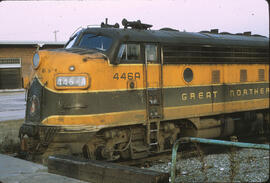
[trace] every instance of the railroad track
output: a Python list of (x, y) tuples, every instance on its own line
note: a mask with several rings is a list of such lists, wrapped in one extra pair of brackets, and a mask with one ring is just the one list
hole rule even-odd
[[(201, 156), (202, 155), (204, 156), (212, 154), (221, 154), (225, 152), (230, 152), (230, 148), (223, 146), (210, 145), (202, 144), (186, 144), (181, 148), (182, 147), (178, 148), (181, 149), (181, 154), (179, 151), (177, 155), (178, 160), (179, 158), (184, 159)], [(160, 153), (155, 155), (150, 156), (145, 158), (133, 160), (117, 161), (116, 163), (123, 165), (134, 166), (142, 168), (147, 168), (157, 164), (166, 163), (171, 162), (171, 158), (172, 154), (170, 150), (169, 152)], [(269, 134), (267, 134), (263, 136), (259, 135), (255, 135), (246, 137), (243, 136), (238, 138), (239, 143), (240, 142), (250, 143), (261, 144), (270, 144), (269, 137), (268, 139)], [(219, 139), (221, 140), (225, 140), (229, 141), (229, 139), (227, 138)], [(235, 148), (236, 151), (240, 149), (241, 148)]]
[[(177, 159), (184, 159), (201, 156), (202, 155), (204, 156), (212, 154), (220, 154), (225, 152), (229, 152), (230, 150), (228, 147), (211, 145), (201, 144), (194, 144), (190, 143), (192, 144), (185, 144), (181, 147), (179, 148), (181, 152), (182, 153), (178, 152)], [(166, 151), (168, 152), (159, 153), (145, 158), (132, 160), (120, 160), (113, 162), (122, 165), (132, 166), (142, 168), (147, 168), (157, 164), (159, 164), (171, 162), (171, 158), (172, 154), (171, 151)], [(269, 144), (269, 140), (268, 135), (270, 134), (267, 134), (263, 136), (259, 135), (255, 135), (246, 137), (243, 136), (238, 138), (239, 143), (240, 142), (252, 143), (263, 144)], [(29, 161), (32, 161), (36, 163), (41, 163), (41, 162), (33, 160), (26, 158), (28, 157), (17, 152), (15, 152), (11, 154), (13, 157), (17, 157), (21, 159), (25, 159)], [(219, 140), (230, 140), (227, 138), (223, 138)]]

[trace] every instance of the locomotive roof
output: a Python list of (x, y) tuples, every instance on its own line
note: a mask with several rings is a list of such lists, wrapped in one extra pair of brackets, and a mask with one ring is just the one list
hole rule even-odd
[(200, 32), (201, 33), (189, 32), (183, 32), (167, 30), (151, 30), (129, 29), (107, 28), (88, 28), (84, 31), (86, 32), (98, 34), (110, 37), (116, 40), (120, 40), (124, 42), (154, 42), (163, 44), (168, 45), (191, 45), (195, 44), (198, 45), (221, 46), (235, 46), (258, 47), (268, 47), (269, 38), (263, 36), (255, 35), (251, 36), (228, 34), (215, 34), (210, 32), (206, 33)]

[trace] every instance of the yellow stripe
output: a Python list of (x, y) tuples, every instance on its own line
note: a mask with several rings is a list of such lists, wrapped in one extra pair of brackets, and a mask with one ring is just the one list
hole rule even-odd
[[(134, 76), (133, 73), (140, 73), (140, 79), (134, 80), (136, 83), (136, 89), (142, 90), (145, 86), (145, 77), (146, 72), (144, 64), (123, 64), (113, 65), (103, 59), (91, 57), (93, 60), (81, 63), (85, 56), (73, 54), (68, 56), (66, 52), (58, 53), (46, 51), (40, 51), (41, 63), (40, 67), (36, 71), (42, 83), (47, 83), (46, 86), (52, 91), (56, 93), (71, 93), (76, 92), (81, 93), (107, 91), (109, 92), (114, 91), (122, 91), (129, 90), (127, 78), (118, 80), (112, 77), (116, 74), (120, 75), (130, 73)], [(248, 74), (247, 76), (248, 82), (257, 83), (258, 79), (258, 69), (264, 69), (265, 79), (269, 81), (269, 65), (265, 64), (181, 64), (171, 65), (162, 65), (163, 77), (163, 81), (162, 81), (164, 88), (183, 86), (205, 86), (209, 85), (216, 86), (212, 84), (212, 70), (220, 70), (220, 83), (229, 84), (233, 83), (240, 84), (240, 69), (246, 69)], [(55, 74), (59, 74), (61, 73), (68, 73), (72, 74), (89, 73), (91, 80), (91, 86), (87, 90), (69, 89), (71, 90), (59, 91), (54, 88), (55, 78)], [(149, 86), (158, 87), (159, 83), (161, 69), (159, 64), (149, 64), (147, 68), (148, 72), (147, 76)], [(193, 80), (189, 83), (185, 83), (183, 76), (184, 69), (188, 67), (191, 68), (194, 74)], [(76, 67), (76, 71), (69, 71), (68, 68), (72, 65)], [(247, 82), (242, 83), (246, 84)]]
[(92, 125), (101, 126), (99, 125), (114, 126), (129, 125), (133, 124), (142, 123), (146, 118), (146, 111), (144, 110), (135, 110), (133, 111), (114, 112), (112, 113), (95, 114), (87, 115), (59, 115), (51, 116), (47, 118), (42, 121), (42, 124), (47, 125)]

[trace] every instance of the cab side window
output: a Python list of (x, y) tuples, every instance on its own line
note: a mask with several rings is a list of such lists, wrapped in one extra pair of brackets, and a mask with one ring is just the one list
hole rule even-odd
[(140, 44), (122, 44), (120, 47), (117, 58), (122, 62), (120, 63), (130, 63), (135, 61), (135, 62), (140, 60), (141, 56), (139, 55), (141, 55), (140, 50)]
[(146, 44), (145, 47), (145, 52), (147, 61), (152, 62), (158, 62), (157, 53), (157, 45), (151, 44)]

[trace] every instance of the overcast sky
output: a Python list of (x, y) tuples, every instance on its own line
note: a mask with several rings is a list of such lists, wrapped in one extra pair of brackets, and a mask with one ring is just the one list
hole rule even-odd
[(269, 36), (269, 21), (268, 6), (266, 0), (136, 0), (90, 0), (86, 1), (4, 1), (0, 2), (0, 41), (30, 41), (34, 40), (41, 41), (54, 41), (55, 37), (53, 32), (57, 29), (57, 41), (67, 41), (70, 35), (80, 26), (94, 25), (98, 25), (107, 18), (111, 24), (118, 22), (120, 25), (123, 18), (130, 20), (141, 20), (141, 22), (153, 25), (152, 29), (159, 29), (165, 27), (170, 27), (182, 31), (195, 32), (217, 28), (222, 32), (228, 32), (235, 33), (248, 31), (252, 31), (252, 34), (260, 34), (265, 36)]

